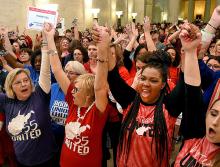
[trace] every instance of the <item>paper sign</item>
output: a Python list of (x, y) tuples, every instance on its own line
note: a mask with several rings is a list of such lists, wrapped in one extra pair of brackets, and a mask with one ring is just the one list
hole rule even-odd
[(29, 7), (28, 9), (27, 20), (27, 29), (31, 29), (38, 30), (38, 31), (43, 29), (43, 25), (45, 22), (49, 22), (50, 23), (55, 27), (56, 27), (58, 13), (55, 11), (46, 10), (33, 7)]

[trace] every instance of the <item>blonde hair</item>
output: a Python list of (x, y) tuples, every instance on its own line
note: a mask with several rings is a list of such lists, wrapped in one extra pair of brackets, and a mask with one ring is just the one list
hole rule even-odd
[(219, 46), (220, 44), (220, 40), (218, 40), (215, 45), (214, 50), (216, 52), (218, 44)]
[(94, 99), (95, 99), (94, 84), (95, 79), (95, 75), (93, 74), (88, 73), (86, 74), (81, 75), (75, 80), (75, 84), (76, 82), (80, 82), (81, 89), (82, 87), (88, 94), (90, 96)]
[(5, 83), (5, 89), (7, 97), (10, 98), (14, 99), (16, 98), (16, 94), (14, 92), (12, 88), (12, 84), (16, 76), (21, 73), (25, 73), (29, 79), (31, 83), (32, 91), (33, 93), (34, 89), (34, 86), (32, 81), (30, 77), (30, 73), (29, 70), (20, 68), (16, 68), (11, 71), (9, 73), (6, 78)]
[(80, 62), (76, 61), (69, 61), (65, 66), (65, 70), (69, 65), (71, 69), (75, 72), (80, 75), (84, 74), (88, 73), (87, 72), (84, 67)]

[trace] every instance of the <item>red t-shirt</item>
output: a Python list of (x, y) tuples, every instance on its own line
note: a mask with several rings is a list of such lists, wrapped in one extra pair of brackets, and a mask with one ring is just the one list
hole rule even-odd
[[(136, 120), (137, 122), (135, 129), (133, 132), (130, 145), (130, 148), (127, 161), (126, 162), (126, 157), (124, 151), (122, 151), (122, 155), (118, 155), (117, 164), (118, 162), (118, 167), (125, 167), (123, 166), (130, 167), (152, 167), (150, 166), (159, 167), (165, 167), (167, 166), (164, 160), (162, 163), (162, 166), (159, 166), (159, 160), (156, 159), (155, 144), (152, 145), (152, 149), (151, 151), (152, 138), (154, 122), (154, 116), (155, 106), (145, 106), (141, 103), (140, 106)], [(168, 153), (169, 153), (168, 157), (170, 157), (172, 140), (173, 132), (176, 120), (176, 118), (170, 116), (165, 108), (165, 106), (163, 106), (163, 110), (166, 121), (168, 132)], [(129, 109), (124, 113), (124, 118), (127, 113), (126, 113)], [(124, 141), (123, 144), (125, 143)], [(124, 144), (122, 147), (123, 148)]]
[(187, 167), (202, 166), (209, 167), (213, 166), (214, 161), (214, 157), (218, 154), (220, 154), (220, 147), (209, 142), (206, 138), (207, 137), (205, 137), (198, 139), (194, 139), (186, 140), (183, 147), (177, 157), (175, 163), (175, 167)]
[[(65, 131), (65, 135), (64, 142), (62, 148), (60, 162), (61, 167), (89, 167), (87, 166), (101, 167), (102, 155), (102, 135), (103, 129), (107, 120), (108, 112), (105, 111), (101, 116), (99, 109), (97, 109), (95, 103), (88, 112), (83, 120), (79, 120), (80, 124), (77, 131), (77, 125), (79, 125), (76, 121), (77, 121), (77, 111), (78, 107), (74, 104), (73, 97), (71, 92), (73, 88), (72, 84), (68, 89), (66, 97), (66, 100), (69, 106), (69, 112), (68, 116), (66, 120)], [(76, 132), (76, 130), (79, 134), (72, 137), (73, 138), (68, 137), (70, 132), (69, 131)], [(88, 108), (81, 108), (80, 112), (80, 116), (84, 115), (87, 109)], [(67, 132), (67, 126), (72, 128)]]
[(169, 79), (176, 85), (179, 78), (180, 68), (174, 67), (170, 67), (168, 68), (169, 72)]

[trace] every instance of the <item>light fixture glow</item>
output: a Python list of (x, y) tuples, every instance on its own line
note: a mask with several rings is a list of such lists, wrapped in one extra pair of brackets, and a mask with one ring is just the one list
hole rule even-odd
[(131, 13), (132, 18), (133, 18), (134, 20), (137, 15), (137, 13)]
[(100, 9), (98, 8), (91, 8), (90, 10), (91, 14), (92, 12), (93, 18), (98, 18), (98, 14), (100, 11)]
[(123, 13), (123, 11), (116, 11), (116, 14), (119, 19)]

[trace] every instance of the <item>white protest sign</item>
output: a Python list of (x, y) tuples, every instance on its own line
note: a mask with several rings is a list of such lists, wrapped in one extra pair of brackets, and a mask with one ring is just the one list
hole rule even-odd
[(27, 29), (42, 30), (44, 22), (46, 22), (51, 23), (55, 28), (56, 26), (58, 13), (55, 11), (48, 10), (36, 8), (34, 7), (28, 7), (27, 22)]

